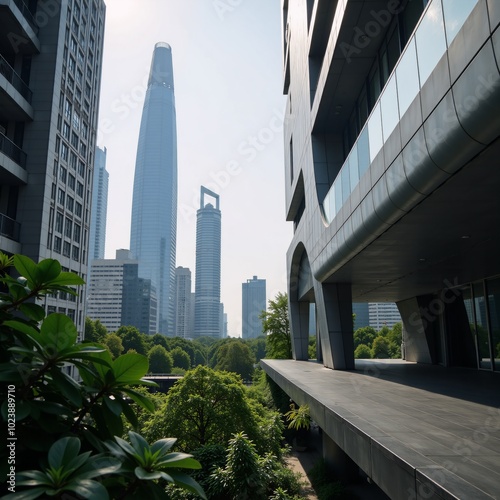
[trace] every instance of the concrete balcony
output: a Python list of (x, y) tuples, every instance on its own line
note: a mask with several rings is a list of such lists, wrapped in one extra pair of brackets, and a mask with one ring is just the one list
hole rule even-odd
[(40, 52), (40, 42), (38, 38), (38, 26), (34, 16), (23, 0), (0, 0), (0, 32), (2, 35), (0, 38), (0, 52), (9, 52), (25, 54), (35, 54)]

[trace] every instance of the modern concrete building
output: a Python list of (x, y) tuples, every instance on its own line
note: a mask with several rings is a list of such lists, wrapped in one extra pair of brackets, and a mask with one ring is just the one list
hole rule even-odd
[[(373, 1), (285, 0), (283, 4), (284, 38), (284, 91), (288, 98), (285, 124), (286, 214), (295, 231), (287, 256), (290, 320), (295, 361), (263, 361), (264, 368), (297, 403), (309, 403), (312, 416), (324, 431), (326, 455), (358, 466), (392, 498), (500, 498), (500, 439), (498, 421), (500, 354), (500, 197), (499, 143), (500, 123), (500, 3), (495, 0), (454, 1), (450, 0)], [(403, 324), (404, 362), (353, 361), (352, 302), (396, 302)], [(319, 361), (331, 371), (307, 361), (309, 304), (315, 303), (318, 329)]]
[(257, 279), (257, 275), (242, 284), (242, 338), (255, 338), (263, 335), (262, 319), (259, 317), (266, 308), (266, 279)]
[(105, 255), (106, 225), (107, 213), (108, 192), (109, 174), (106, 169), (106, 148), (102, 149), (96, 146), (95, 154), (94, 171), (92, 195), (92, 201), (89, 246), (89, 261), (96, 259), (103, 259)]
[(130, 250), (116, 250), (116, 259), (97, 259), (92, 261), (88, 294), (87, 316), (94, 320), (99, 319), (109, 332), (114, 332), (121, 326), (134, 326), (144, 333), (149, 334), (156, 334), (156, 326), (157, 308), (155, 291), (151, 284), (150, 280), (146, 280), (138, 276), (138, 261), (133, 259)]
[[(220, 298), (221, 282), (221, 216), (219, 195), (201, 185), (200, 208), (197, 212), (196, 243), (195, 305), (194, 332), (195, 337), (204, 336), (221, 337), (222, 333), (221, 328), (222, 323)], [(211, 203), (205, 203), (205, 195), (214, 199), (215, 206)]]
[(373, 303), (369, 303), (368, 305), (369, 325), (378, 331), (385, 326), (392, 328), (396, 323), (401, 322), (401, 316), (396, 304), (392, 302), (377, 302)]
[(175, 322), (174, 337), (191, 338), (193, 335), (191, 328), (191, 317), (192, 313), (191, 309), (192, 305), (191, 280), (191, 272), (189, 268), (179, 267), (176, 268), (175, 297)]
[(139, 262), (139, 274), (141, 278), (149, 279), (157, 291), (158, 307), (158, 332), (167, 335), (173, 335), (177, 214), (177, 153), (176, 120), (172, 58), (172, 51), (168, 44), (160, 42), (155, 45), (141, 121), (136, 161), (133, 195), (130, 248), (134, 256)]
[[(59, 260), (64, 270), (75, 272), (87, 279), (87, 257), (94, 159), (98, 113), (105, 16), (105, 5), (102, 0), (38, 1), (17, 1), (0, 1), (0, 249), (8, 254), (23, 253), (37, 262), (47, 257)], [(85, 314), (84, 289), (77, 298), (61, 294), (44, 296), (43, 303), (47, 311), (65, 313), (74, 320), (79, 331), (83, 333)]]

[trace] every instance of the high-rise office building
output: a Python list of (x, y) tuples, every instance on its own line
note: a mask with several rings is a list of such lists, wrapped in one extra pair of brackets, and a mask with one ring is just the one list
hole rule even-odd
[(174, 334), (176, 337), (187, 338), (192, 338), (191, 321), (192, 296), (191, 289), (191, 273), (190, 268), (178, 267), (176, 268), (175, 293), (175, 311)]
[(401, 315), (396, 304), (393, 302), (368, 302), (369, 318), (369, 325), (378, 331), (385, 326), (392, 328), (396, 323), (401, 322)]
[[(219, 195), (202, 186), (201, 193), (200, 208), (197, 212), (196, 243), (195, 305), (194, 336), (205, 336), (219, 337), (222, 335), (221, 328), (221, 310), (220, 301), (221, 279), (221, 216)], [(215, 206), (211, 203), (205, 203), (205, 194), (214, 199)]]
[(161, 42), (155, 45), (141, 121), (136, 161), (133, 195), (130, 248), (134, 256), (139, 262), (139, 276), (150, 280), (157, 293), (158, 309), (158, 333), (173, 335), (177, 210), (177, 154), (176, 121), (172, 59), (172, 51), (168, 44)]
[(103, 259), (105, 254), (106, 222), (107, 214), (108, 188), (109, 174), (106, 169), (106, 148), (102, 149), (96, 146), (95, 155), (93, 179), (92, 199), (91, 218), (89, 244), (89, 249), (88, 253), (90, 262), (95, 259)]
[(116, 259), (96, 259), (92, 261), (91, 266), (90, 281), (88, 289), (88, 300), (87, 315), (94, 320), (99, 319), (109, 332), (114, 332), (121, 326), (134, 326), (144, 333), (149, 334), (156, 334), (156, 321), (157, 309), (155, 291), (151, 285), (151, 281), (138, 277), (138, 261), (133, 259), (130, 250), (116, 250)]
[[(500, 448), (489, 446), (497, 437), (499, 400), (498, 377), (500, 370), (500, 217), (499, 201), (500, 179), (500, 3), (496, 0), (425, 0), (377, 1), (283, 0), (284, 89), (287, 99), (284, 131), (286, 216), (295, 228), (287, 255), (289, 311), (293, 360), (261, 360), (264, 369), (298, 405), (308, 404), (311, 417), (321, 427), (325, 460), (348, 478), (358, 476), (359, 469), (391, 498), (500, 498)], [(395, 302), (402, 317), (403, 360), (354, 359), (352, 302)], [(311, 302), (315, 306), (318, 332), (318, 363), (308, 361), (308, 328)]]
[[(8, 254), (23, 253), (37, 262), (45, 258), (54, 258), (60, 261), (64, 270), (73, 271), (86, 279), (87, 271), (92, 182), (98, 114), (105, 15), (105, 5), (103, 0), (66, 2), (20, 1), (0, 2), (0, 249)], [(43, 304), (48, 312), (63, 312), (74, 320), (79, 331), (83, 331), (85, 308), (83, 289), (77, 298), (52, 294), (43, 298)]]
[(242, 338), (255, 338), (263, 334), (262, 320), (260, 316), (266, 309), (266, 279), (257, 279), (257, 276), (253, 276), (252, 280), (248, 279), (242, 286)]

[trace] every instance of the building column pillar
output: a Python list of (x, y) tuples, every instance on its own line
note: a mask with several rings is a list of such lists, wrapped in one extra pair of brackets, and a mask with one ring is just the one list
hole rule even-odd
[(309, 322), (309, 302), (295, 301), (289, 299), (290, 325), (292, 352), (293, 359), (298, 360), (308, 360)]
[(355, 482), (359, 475), (359, 468), (353, 460), (341, 449), (339, 445), (324, 432), (322, 433), (323, 445), (323, 458), (326, 464), (340, 480), (348, 484)]
[(351, 284), (322, 284), (314, 279), (314, 288), (316, 303), (317, 321), (321, 343), (323, 364), (329, 368), (345, 370), (354, 369), (354, 354), (352, 308), (352, 301)]

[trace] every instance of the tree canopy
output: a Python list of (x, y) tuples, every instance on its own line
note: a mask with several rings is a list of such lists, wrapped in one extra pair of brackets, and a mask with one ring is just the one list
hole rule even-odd
[(217, 352), (217, 363), (214, 369), (237, 373), (245, 380), (251, 380), (253, 374), (255, 359), (248, 345), (239, 339), (235, 339), (220, 346)]
[(292, 359), (292, 349), (288, 310), (288, 299), (287, 294), (278, 292), (274, 300), (270, 299), (268, 303), (268, 311), (263, 311), (261, 317), (263, 320), (263, 331), (267, 334), (266, 341), (266, 352), (268, 357), (276, 359)]

